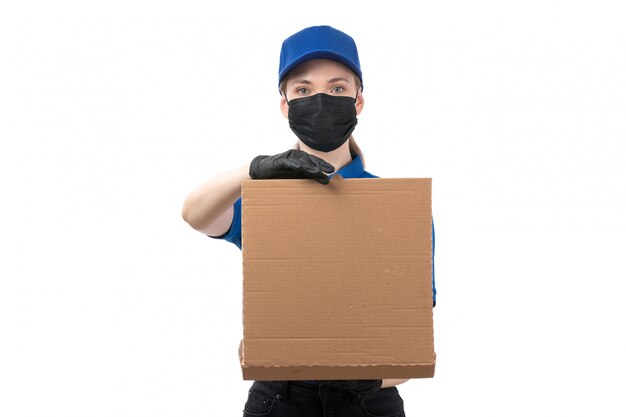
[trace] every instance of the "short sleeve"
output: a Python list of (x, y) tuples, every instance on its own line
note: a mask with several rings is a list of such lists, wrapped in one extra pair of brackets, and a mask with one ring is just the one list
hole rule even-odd
[(231, 225), (228, 231), (222, 235), (218, 236), (208, 236), (215, 239), (223, 239), (236, 245), (240, 250), (242, 246), (241, 243), (241, 197), (233, 205), (233, 217)]

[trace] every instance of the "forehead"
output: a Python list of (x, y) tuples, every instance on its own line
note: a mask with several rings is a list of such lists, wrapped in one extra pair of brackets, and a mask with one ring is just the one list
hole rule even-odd
[(354, 73), (346, 66), (336, 61), (327, 59), (315, 59), (304, 62), (293, 69), (287, 76), (287, 84), (292, 84), (301, 80), (305, 80), (316, 83), (323, 83), (336, 78), (344, 78), (353, 84), (354, 80)]

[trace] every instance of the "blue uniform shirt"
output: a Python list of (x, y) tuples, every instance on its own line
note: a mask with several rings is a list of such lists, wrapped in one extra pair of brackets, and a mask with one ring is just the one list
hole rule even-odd
[[(220, 236), (209, 236), (218, 239), (224, 239), (234, 244), (240, 249), (242, 248), (241, 241), (241, 197), (234, 204), (233, 220), (229, 229), (226, 233)], [(354, 154), (352, 162), (345, 166), (336, 173), (345, 178), (380, 178), (364, 170), (364, 168), (360, 156)], [(434, 268), (435, 234), (433, 221), (432, 230), (432, 252), (433, 262), (432, 279), (433, 301), (433, 306), (436, 304), (436, 294)]]

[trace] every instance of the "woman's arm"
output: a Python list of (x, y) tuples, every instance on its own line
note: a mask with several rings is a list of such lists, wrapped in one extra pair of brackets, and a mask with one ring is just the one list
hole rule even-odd
[(230, 226), (233, 214), (232, 206), (241, 195), (241, 182), (246, 179), (250, 179), (249, 172), (249, 163), (238, 168), (217, 175), (194, 190), (187, 196), (182, 209), (182, 217), (191, 227), (207, 235), (217, 236), (226, 232)]
[(410, 380), (408, 379), (383, 379), (383, 382), (381, 388), (387, 388), (402, 384)]
[(200, 186), (186, 197), (182, 212), (183, 219), (195, 229), (211, 236), (217, 236), (226, 232), (231, 224), (233, 216), (232, 206), (241, 195), (241, 182), (246, 179), (251, 179), (250, 174), (256, 179), (289, 178), (311, 178), (326, 185), (330, 181), (328, 174), (334, 171), (334, 167), (320, 158), (300, 150), (292, 149), (276, 155), (258, 155), (251, 162), (236, 169), (218, 175)]

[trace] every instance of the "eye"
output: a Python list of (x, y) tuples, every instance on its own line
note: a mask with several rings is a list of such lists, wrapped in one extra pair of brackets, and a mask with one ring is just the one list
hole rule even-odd
[(331, 91), (334, 93), (339, 94), (343, 93), (346, 90), (343, 87), (339, 86), (334, 86)]
[(302, 87), (295, 90), (301, 95), (307, 95), (309, 92), (310, 91), (306, 88)]

